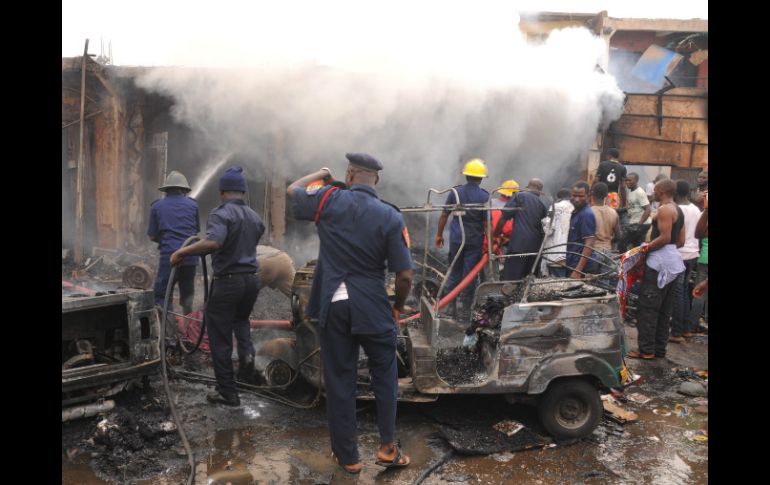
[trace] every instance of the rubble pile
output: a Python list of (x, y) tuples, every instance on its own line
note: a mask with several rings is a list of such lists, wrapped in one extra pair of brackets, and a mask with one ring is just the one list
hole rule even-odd
[(599, 287), (590, 285), (583, 282), (562, 281), (547, 282), (530, 285), (528, 297), (528, 302), (541, 302), (568, 299), (585, 298), (608, 295), (608, 291)]
[[(178, 443), (179, 439), (174, 423), (165, 414), (164, 407), (153, 401), (146, 413), (132, 413), (123, 409), (118, 409), (104, 417), (94, 421), (91, 427), (90, 437), (81, 442), (82, 450), (91, 454), (91, 466), (102, 475), (117, 480), (136, 479), (140, 477), (157, 475), (168, 469), (169, 455), (176, 455), (172, 448)], [(168, 450), (165, 454), (160, 450)]]

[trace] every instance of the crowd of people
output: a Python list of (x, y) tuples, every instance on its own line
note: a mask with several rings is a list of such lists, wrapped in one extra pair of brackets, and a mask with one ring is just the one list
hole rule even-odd
[[(600, 162), (591, 185), (581, 180), (558, 191), (554, 203), (543, 191), (543, 181), (533, 178), (522, 191), (512, 179), (504, 182), (491, 206), (499, 210), (490, 215), (493, 240), (498, 247), (505, 246), (501, 280), (522, 280), (529, 275), (584, 279), (609, 288), (616, 287), (615, 261), (628, 250), (641, 254), (634, 259), (640, 283), (632, 288), (639, 295), (638, 314), (639, 349), (629, 353), (630, 357), (648, 359), (665, 357), (667, 342), (678, 343), (707, 330), (700, 322), (707, 303), (708, 249), (707, 225), (708, 173), (704, 170), (698, 175), (696, 188), (692, 190), (686, 180), (672, 180), (660, 173), (651, 184), (650, 195), (639, 186), (640, 174), (628, 170), (619, 160), (619, 150), (608, 149), (610, 159)], [(436, 247), (443, 247), (445, 228), (454, 205), (464, 204), (462, 223), (456, 216), (450, 224), (448, 261), (453, 264), (444, 290), (450, 293), (471, 271), (481, 258), (489, 225), (482, 209), (476, 208), (489, 202), (490, 194), (480, 185), (488, 173), (484, 160), (474, 159), (465, 164), (462, 173), (466, 178), (466, 184), (454, 187), (445, 202), (447, 208), (440, 217), (435, 242)], [(463, 289), (458, 300), (459, 310), (449, 308), (458, 318), (468, 318), (476, 279)], [(696, 273), (696, 288), (690, 291), (690, 277)], [(536, 259), (542, 247), (541, 260)], [(705, 223), (704, 230), (695, 229)]]
[[(452, 291), (477, 265), (484, 252), (491, 220), (495, 253), (504, 260), (501, 279), (516, 281), (532, 275), (579, 279), (605, 274), (607, 254), (632, 250), (636, 270), (643, 268), (638, 308), (639, 349), (628, 352), (629, 357), (653, 359), (665, 356), (667, 342), (680, 342), (702, 330), (698, 325), (708, 286), (708, 179), (705, 170), (698, 178), (698, 187), (691, 192), (687, 181), (662, 178), (653, 184), (651, 198), (639, 185), (639, 176), (619, 162), (617, 150), (610, 149), (610, 159), (600, 163), (593, 185), (580, 181), (557, 191), (555, 202), (545, 193), (543, 180), (532, 178), (522, 190), (513, 178), (500, 183), (491, 213), (483, 210), (491, 194), (480, 185), (489, 172), (483, 159), (469, 160), (461, 170), (467, 182), (454, 188), (447, 197), (434, 240), (435, 247), (444, 247), (444, 231), (456, 204), (466, 205), (462, 219), (454, 216), (449, 227), (448, 258), (452, 265), (445, 291)], [(408, 233), (400, 210), (379, 198), (375, 189), (383, 164), (368, 154), (349, 153), (344, 182), (335, 180), (326, 167), (290, 183), (287, 193), (295, 219), (314, 222), (321, 245), (306, 314), (318, 320), (323, 374), (333, 458), (347, 473), (358, 474), (362, 467), (357, 447), (355, 397), (359, 347), (363, 347), (369, 359), (380, 437), (375, 463), (387, 468), (408, 466), (410, 458), (401, 451), (394, 435), (398, 386), (396, 344), (404, 305), (412, 284), (412, 263)], [(173, 266), (184, 313), (191, 312), (197, 255), (212, 254), (213, 282), (205, 313), (217, 389), (206, 397), (211, 403), (240, 406), (232, 357), (234, 336), (239, 360), (238, 380), (254, 371), (254, 349), (250, 335), (249, 317), (262, 287), (269, 286), (288, 294), (294, 270), (289, 256), (273, 248), (258, 245), (266, 227), (260, 217), (245, 201), (246, 183), (241, 167), (229, 167), (219, 179), (220, 205), (209, 213), (204, 237), (184, 247), (183, 242), (199, 232), (197, 202), (188, 196), (191, 188), (183, 174), (172, 171), (160, 189), (166, 196), (151, 206), (148, 236), (159, 245), (160, 257), (155, 287), (155, 301), (162, 305)], [(460, 293), (458, 316), (468, 315), (476, 279)], [(395, 299), (391, 302), (385, 288), (385, 272), (395, 273)], [(691, 302), (688, 283), (691, 274), (697, 274)], [(536, 255), (545, 247), (540, 261)]]

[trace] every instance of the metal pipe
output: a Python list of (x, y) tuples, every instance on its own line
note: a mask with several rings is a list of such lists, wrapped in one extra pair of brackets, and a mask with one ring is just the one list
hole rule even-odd
[[(456, 203), (454, 207), (460, 206), (459, 195), (454, 187), (440, 191), (433, 188), (429, 188), (425, 206), (421, 209), (417, 209), (417, 211), (425, 211), (425, 239), (423, 261), (423, 266), (427, 266), (427, 260), (429, 244), (429, 213), (432, 209), (430, 202), (431, 194), (434, 193), (440, 195), (451, 190), (454, 194)], [(460, 224), (462, 236), (462, 244), (455, 257), (449, 266), (438, 291), (438, 295), (439, 297), (448, 277), (451, 272), (454, 263), (458, 258), (464, 246), (465, 235), (462, 223), (462, 217), (460, 217)], [(425, 278), (422, 278), (421, 294), (425, 294)]]
[[(449, 293), (438, 302), (434, 311), (437, 311), (443, 308), (453, 300), (471, 283), (487, 263), (489, 258), (488, 254), (483, 254), (479, 261), (460, 283)], [(421, 312), (401, 320), (402, 323), (412, 321), (417, 319), (421, 316)]]
[(82, 62), (81, 86), (80, 120), (79, 133), (79, 148), (76, 185), (76, 224), (74, 252), (73, 260), (77, 265), (81, 264), (83, 256), (83, 199), (84, 171), (84, 158), (83, 154), (84, 138), (85, 95), (86, 71), (89, 39), (86, 39)]
[[(463, 223), (462, 215), (458, 214), (460, 228), (461, 230), (461, 243), (456, 253), (447, 270), (445, 277), (442, 281), (437, 294), (440, 298), (442, 292), (451, 273), (464, 248), (465, 242), (465, 231)], [(431, 191), (438, 194), (442, 194), (451, 190), (453, 192), (457, 206), (461, 205), (458, 192), (453, 186), (452, 188), (441, 191), (438, 191), (434, 189), (429, 189), (428, 198), (428, 205), (429, 203)], [(426, 253), (426, 256), (423, 263), (427, 263), (427, 245), (425, 249)], [(438, 302), (434, 311), (438, 312), (439, 308)], [(423, 281), (423, 293), (425, 289), (424, 286), (424, 278)], [(450, 236), (451, 234), (451, 227), (450, 229)]]
[(556, 200), (553, 199), (549, 212), (549, 222), (542, 239), (539, 250), (529, 274), (525, 279), (521, 300), (522, 303), (526, 303), (529, 291), (529, 288), (535, 278), (535, 272), (537, 267), (540, 263), (542, 257), (545, 241), (553, 226), (555, 215), (555, 206)]
[(94, 416), (98, 414), (112, 410), (115, 406), (115, 400), (107, 400), (100, 403), (95, 403), (67, 408), (62, 410), (62, 423), (71, 420)]

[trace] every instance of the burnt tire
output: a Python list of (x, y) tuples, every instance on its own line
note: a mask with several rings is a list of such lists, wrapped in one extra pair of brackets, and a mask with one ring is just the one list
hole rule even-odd
[(588, 382), (578, 379), (555, 381), (541, 398), (538, 404), (538, 413), (541, 423), (554, 438), (562, 440), (583, 438), (591, 434), (600, 422), (603, 412), (603, 408), (598, 390)]

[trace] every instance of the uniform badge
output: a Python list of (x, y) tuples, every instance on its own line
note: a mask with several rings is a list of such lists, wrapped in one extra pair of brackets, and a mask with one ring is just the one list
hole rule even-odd
[(324, 184), (322, 180), (317, 180), (307, 185), (306, 189), (306, 193), (309, 195), (313, 195), (317, 193), (323, 186), (324, 188)]
[(402, 230), (402, 235), (406, 244), (407, 248), (410, 248), (410, 241), (408, 232), (406, 227), (405, 226)]

